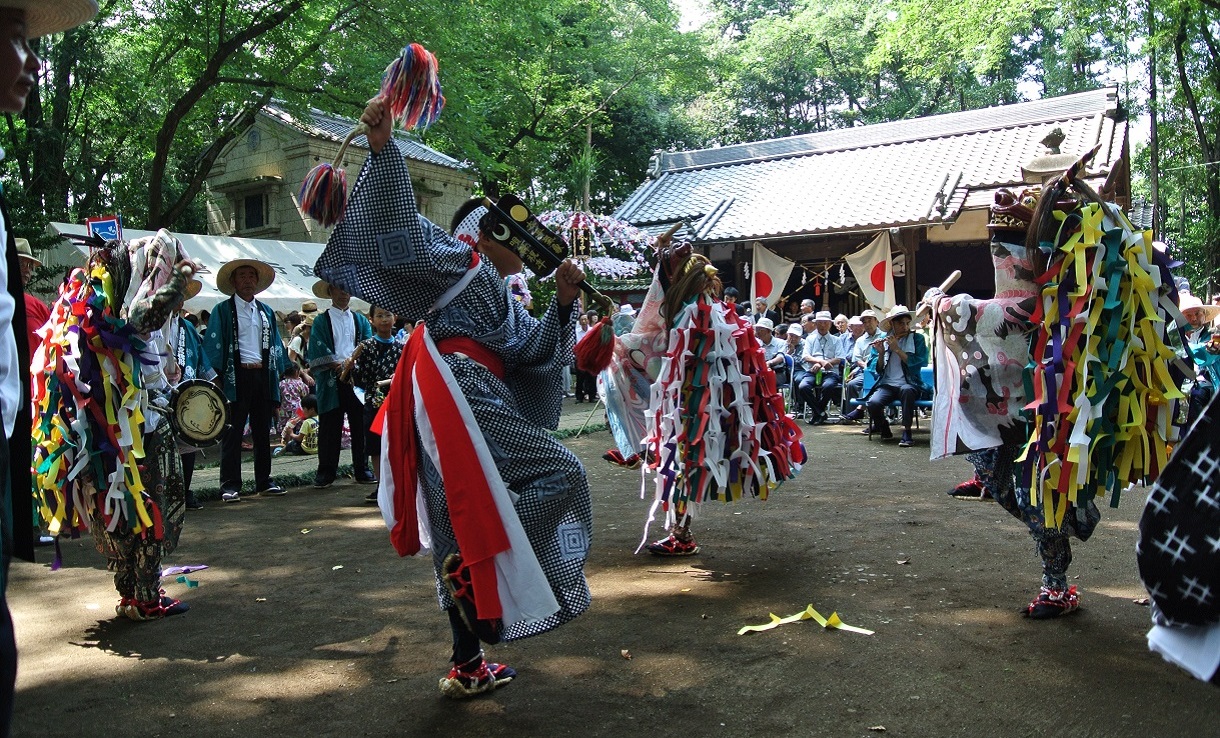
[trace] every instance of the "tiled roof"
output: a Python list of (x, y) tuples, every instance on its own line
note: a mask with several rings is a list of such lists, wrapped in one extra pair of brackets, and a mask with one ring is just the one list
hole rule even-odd
[(1103, 144), (1086, 174), (1089, 179), (1106, 176), (1123, 154), (1126, 129), (1113, 88), (1024, 103), (704, 150), (661, 154), (654, 164), (654, 174), (619, 209), (615, 216), (644, 228), (689, 219), (698, 241), (726, 241), (850, 231), (950, 222), (956, 218), (972, 190), (986, 190), (1021, 182), (1020, 166), (1046, 149), (1038, 142), (1057, 126), (1066, 134), (1060, 149), (1066, 153), (1083, 153), (1099, 143)]
[[(330, 114), (314, 108), (309, 109), (310, 117), (308, 121), (301, 120), (276, 104), (272, 103), (264, 107), (265, 112), (272, 117), (311, 135), (338, 141), (342, 141), (355, 126), (356, 120)], [(423, 144), (406, 133), (396, 128), (393, 137), (395, 144), (404, 157), (416, 161), (431, 163), (454, 169), (466, 169), (465, 164)], [(350, 146), (358, 148), (367, 148), (367, 138), (362, 135), (354, 138)]]

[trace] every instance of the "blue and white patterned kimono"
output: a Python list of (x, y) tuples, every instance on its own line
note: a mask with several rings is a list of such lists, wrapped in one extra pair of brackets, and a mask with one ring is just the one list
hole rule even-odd
[[(511, 299), (499, 274), (487, 259), (481, 260), (470, 275), (473, 249), (418, 214), (409, 174), (402, 156), (391, 146), (381, 153), (370, 155), (356, 181), (344, 220), (336, 227), (314, 269), (319, 277), (413, 322), (422, 318), (432, 339), (468, 337), (494, 353), (504, 364), (504, 379), (462, 353), (442, 354), (471, 410), (501, 478), (513, 496), (513, 505), (560, 609), (546, 618), (506, 624), (501, 636), (508, 641), (545, 632), (577, 616), (587, 608), (591, 597), (583, 575), (591, 532), (591, 500), (585, 472), (578, 459), (544, 430), (557, 427), (562, 393), (562, 369), (573, 362), (575, 308), (566, 316), (553, 303), (540, 320), (530, 316), (519, 301)], [(434, 561), (438, 571), (445, 556), (458, 550), (441, 475), (426, 453), (419, 453), (418, 473), (426, 504)], [(438, 576), (437, 589), (442, 609), (454, 605)]]

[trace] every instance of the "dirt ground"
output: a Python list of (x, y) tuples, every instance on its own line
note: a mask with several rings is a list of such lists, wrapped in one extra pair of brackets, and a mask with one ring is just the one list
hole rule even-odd
[[(152, 735), (652, 736), (661, 735), (858, 736), (1216, 736), (1220, 730), (1220, 692), (1165, 663), (1145, 646), (1149, 610), (1132, 601), (1144, 595), (1137, 576), (1133, 545), (1143, 493), (1128, 494), (1120, 510), (1108, 510), (1092, 542), (1077, 545), (1072, 574), (1083, 595), (1083, 610), (1057, 621), (1029, 622), (1016, 613), (1036, 590), (1039, 568), (1024, 528), (993, 503), (951, 500), (944, 491), (969, 473), (964, 458), (928, 463), (926, 428), (912, 450), (864, 438), (847, 426), (809, 429), (810, 465), (768, 501), (706, 506), (696, 528), (703, 553), (672, 560), (632, 554), (644, 531), (639, 475), (599, 460), (611, 441), (604, 431), (567, 442), (587, 464), (594, 498), (594, 543), (586, 572), (595, 598), (588, 613), (550, 634), (489, 649), (489, 656), (518, 668), (519, 679), (495, 693), (459, 703), (443, 699), (436, 688), (448, 655), (448, 623), (435, 604), (430, 560), (397, 558), (376, 509), (360, 502), (368, 488), (345, 483), (190, 513), (180, 547), (165, 565), (207, 564), (210, 568), (188, 576), (198, 588), (166, 578), (168, 593), (189, 600), (191, 612), (159, 622), (135, 623), (113, 617), (114, 591), (100, 555), (84, 540), (64, 546), (65, 568), (15, 563), (9, 593), (21, 653), (14, 735)], [(739, 637), (738, 628), (799, 612), (809, 606), (876, 633), (871, 636), (825, 630), (809, 620)]]

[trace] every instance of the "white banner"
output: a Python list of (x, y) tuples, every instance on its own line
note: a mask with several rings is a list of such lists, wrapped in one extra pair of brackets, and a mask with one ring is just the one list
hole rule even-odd
[(864, 249), (845, 257), (857, 281), (863, 297), (875, 310), (886, 311), (895, 306), (895, 296), (890, 236), (888, 230), (882, 230)]
[(760, 297), (765, 298), (769, 309), (774, 307), (783, 295), (783, 291), (794, 267), (794, 263), (769, 251), (760, 244), (753, 246), (753, 276), (751, 280), (751, 311), (754, 300)]

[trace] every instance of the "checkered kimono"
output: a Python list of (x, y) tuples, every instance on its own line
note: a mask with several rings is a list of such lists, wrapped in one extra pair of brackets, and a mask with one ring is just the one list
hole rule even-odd
[[(519, 302), (510, 298), (497, 271), (486, 260), (478, 261), (470, 248), (418, 214), (408, 171), (402, 156), (390, 147), (370, 156), (355, 183), (344, 220), (336, 227), (315, 267), (316, 275), (375, 305), (382, 306), (412, 322), (423, 318), (430, 344), (451, 337), (468, 337), (495, 354), (504, 363), (503, 381), (483, 365), (459, 353), (430, 353), (459, 391), (455, 399), (470, 410), (461, 417), (421, 418), (416, 428), (430, 434), (429, 423), (461, 423), (464, 416), (472, 419), (472, 435), (485, 457), (469, 459), (506, 487), (512, 500), (507, 526), (522, 529), (529, 542), (514, 546), (512, 554), (527, 557), (531, 548), (554, 600), (544, 612), (534, 608), (514, 622), (506, 603), (502, 638), (510, 640), (545, 632), (585, 611), (591, 598), (582, 572), (591, 534), (591, 500), (584, 469), (576, 457), (544, 430), (557, 426), (562, 394), (562, 369), (573, 361), (574, 314), (562, 315), (553, 304), (540, 320), (532, 318)], [(437, 571), (445, 557), (459, 550), (436, 448), (416, 434), (420, 553), (431, 547)], [(442, 609), (454, 604), (437, 576), (437, 591)], [(388, 511), (382, 506), (392, 532), (405, 511)], [(512, 600), (514, 582), (511, 577), (500, 585), (502, 599)], [(417, 408), (430, 400), (425, 394), (417, 398)], [(412, 381), (398, 373), (394, 382)], [(399, 553), (415, 553), (409, 546)]]

